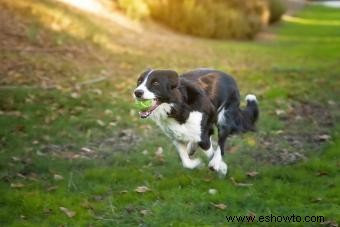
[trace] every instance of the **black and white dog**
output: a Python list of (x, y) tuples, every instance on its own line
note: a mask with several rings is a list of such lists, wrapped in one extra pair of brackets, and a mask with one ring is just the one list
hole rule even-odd
[[(246, 95), (247, 106), (244, 110), (240, 110), (240, 94), (236, 83), (232, 77), (220, 71), (209, 69), (198, 69), (185, 73), (180, 76), (174, 70), (157, 70), (149, 69), (141, 74), (137, 83), (137, 87), (134, 91), (135, 99), (140, 100), (152, 99), (153, 103), (149, 110), (139, 113), (141, 118), (145, 118), (149, 117), (170, 137), (177, 149), (179, 155), (185, 168), (193, 169), (200, 165), (201, 161), (197, 158), (192, 160), (190, 156), (194, 154), (198, 146), (202, 149), (210, 161), (208, 167), (222, 175), (227, 174), (227, 165), (223, 160), (225, 139), (231, 134), (244, 132), (254, 130), (254, 125), (259, 115), (259, 111), (257, 101), (255, 95)], [(216, 124), (218, 131), (218, 146), (214, 150), (211, 138)]]

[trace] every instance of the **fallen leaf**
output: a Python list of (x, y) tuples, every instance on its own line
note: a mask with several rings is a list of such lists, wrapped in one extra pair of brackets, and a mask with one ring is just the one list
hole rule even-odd
[(315, 198), (311, 200), (312, 202), (317, 203), (323, 200), (322, 199), (321, 197), (316, 197), (318, 198)]
[(98, 89), (93, 89), (92, 92), (97, 95), (99, 95), (99, 96), (103, 94), (102, 90), (101, 90), (97, 88)]
[(281, 116), (287, 113), (285, 111), (280, 109), (276, 109), (275, 112), (277, 116)]
[(80, 94), (76, 92), (72, 92), (70, 95), (72, 98), (77, 99), (80, 97)]
[(39, 181), (38, 176), (36, 173), (30, 173), (28, 177), (27, 177), (29, 180), (38, 182)]
[(46, 189), (49, 193), (49, 191), (53, 191), (57, 189), (59, 187), (57, 186), (51, 186)]
[(150, 191), (152, 191), (146, 186), (139, 186), (134, 190), (139, 193), (144, 193)]
[(141, 211), (140, 209), (140, 213), (144, 216), (151, 214), (151, 211), (146, 209), (142, 209)]
[(64, 177), (60, 175), (56, 174), (54, 174), (54, 180), (59, 181), (64, 179)]
[(37, 149), (36, 154), (39, 156), (45, 156), (46, 154), (38, 150)]
[(9, 116), (19, 117), (23, 115), (22, 114), (20, 111), (0, 111), (0, 115)]
[(112, 110), (108, 109), (107, 108), (104, 112), (105, 115), (112, 115), (113, 114)]
[(163, 148), (162, 147), (158, 147), (155, 153), (155, 159), (160, 162), (163, 163), (164, 163), (165, 160), (164, 159)]
[(50, 208), (45, 208), (43, 211), (43, 212), (45, 215), (49, 215), (52, 214), (53, 210)]
[(59, 207), (59, 209), (63, 212), (70, 218), (74, 217), (76, 214), (76, 212), (68, 209), (64, 207)]
[(319, 223), (322, 225), (328, 226), (331, 227), (338, 227), (338, 225), (335, 221), (331, 220), (326, 220), (326, 221)]
[(91, 149), (86, 147), (82, 147), (81, 150), (82, 151), (87, 152), (85, 153), (90, 153), (95, 152)]
[(25, 185), (21, 183), (11, 183), (10, 186), (12, 188), (18, 188), (19, 189), (25, 187)]
[(212, 195), (216, 194), (217, 192), (217, 190), (212, 188), (208, 190), (208, 193)]
[(222, 203), (214, 204), (213, 202), (212, 205), (216, 208), (223, 210), (225, 210), (227, 207), (228, 206)]
[(89, 209), (93, 209), (92, 205), (87, 201), (84, 201), (81, 205), (82, 208)]
[(105, 123), (103, 121), (99, 120), (95, 121), (97, 122), (97, 124), (101, 126), (105, 126)]
[(331, 137), (332, 136), (325, 134), (321, 134), (323, 135), (318, 135), (317, 138), (319, 141), (328, 141)]
[(331, 100), (329, 100), (328, 103), (330, 105), (335, 105), (337, 103), (335, 101)]
[(316, 176), (328, 176), (328, 173), (323, 171), (318, 171), (320, 172), (316, 173)]
[(21, 159), (15, 156), (12, 156), (12, 160), (15, 162), (20, 162), (21, 160)]
[(250, 212), (248, 215), (248, 216), (247, 220), (248, 218), (248, 223), (253, 222), (255, 221), (256, 215), (254, 212)]
[(109, 125), (111, 127), (113, 127), (117, 125), (117, 123), (115, 122), (110, 122)]
[(250, 171), (252, 172), (248, 172), (245, 174), (249, 177), (254, 177), (258, 175), (258, 172), (254, 171)]
[(236, 180), (232, 177), (230, 177), (230, 179), (235, 186), (242, 187), (249, 187), (254, 185), (252, 184), (246, 183), (242, 183), (236, 182)]

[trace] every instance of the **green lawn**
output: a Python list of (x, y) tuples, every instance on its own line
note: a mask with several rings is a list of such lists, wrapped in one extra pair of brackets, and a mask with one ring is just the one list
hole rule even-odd
[[(183, 41), (191, 44), (168, 46), (156, 49), (142, 47), (134, 52), (117, 52), (87, 37), (77, 37), (56, 32), (44, 26), (38, 16), (29, 31), (35, 28), (55, 37), (60, 46), (74, 45), (80, 48), (86, 47), (92, 55), (79, 54), (72, 58), (61, 53), (14, 53), (9, 51), (0, 53), (4, 59), (20, 59), (30, 65), (39, 65), (24, 74), (35, 77), (40, 67), (53, 68), (51, 76), (60, 80), (61, 87), (57, 89), (43, 89), (32, 87), (0, 87), (0, 226), (9, 226), (218, 226), (239, 225), (235, 222), (228, 224), (225, 215), (274, 215), (325, 216), (325, 225), (332, 226), (340, 221), (340, 129), (339, 122), (340, 52), (340, 26), (328, 25), (300, 24), (296, 22), (283, 22), (274, 29), (275, 40), (262, 40), (251, 42), (205, 40), (181, 37), (173, 42)], [(257, 132), (234, 137), (229, 140), (225, 158), (229, 168), (227, 178), (221, 179), (206, 167), (192, 171), (183, 169), (172, 144), (151, 121), (138, 119), (131, 96), (138, 73), (148, 66), (175, 69), (180, 72), (197, 67), (212, 67), (232, 73), (238, 82), (242, 94), (255, 93), (260, 101), (261, 115)], [(303, 18), (340, 21), (340, 11), (318, 6), (309, 6), (296, 16)], [(73, 80), (82, 81), (95, 74), (100, 73), (104, 68), (111, 76), (109, 80), (85, 86), (80, 89), (72, 87)], [(299, 226), (319, 226), (321, 222), (307, 223), (284, 223)], [(277, 226), (281, 223), (256, 223), (252, 225)], [(74, 20), (83, 21), (82, 14), (75, 13)], [(94, 31), (100, 33), (104, 29), (100, 27)], [(217, 193), (209, 193), (209, 189), (215, 189)], [(37, 42), (34, 36), (30, 42)], [(33, 16), (25, 14), (22, 18)]]

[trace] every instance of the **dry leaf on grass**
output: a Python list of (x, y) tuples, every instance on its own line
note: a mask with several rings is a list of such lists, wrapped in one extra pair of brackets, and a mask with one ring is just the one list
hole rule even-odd
[(55, 186), (51, 186), (46, 189), (48, 192), (57, 190), (58, 188), (58, 186), (54, 185)]
[(152, 191), (146, 186), (139, 186), (134, 190), (139, 193), (144, 193), (150, 191)]
[(326, 134), (324, 134), (316, 136), (316, 139), (320, 141), (327, 141), (331, 139), (331, 136)]
[(322, 199), (321, 197), (317, 197), (315, 198), (314, 198), (310, 201), (316, 203), (317, 203), (323, 200)]
[(325, 221), (320, 223), (320, 225), (322, 225), (332, 227), (338, 227), (338, 225), (335, 221), (331, 220), (327, 220)]
[(247, 217), (248, 221), (249, 222), (254, 222), (256, 217), (256, 214), (254, 212), (250, 212), (248, 215), (248, 219)]
[(212, 195), (216, 194), (217, 192), (217, 190), (213, 188), (212, 188), (208, 190), (208, 193)]
[(12, 160), (15, 162), (20, 162), (22, 160), (18, 157), (14, 156), (12, 156)]
[(230, 177), (230, 179), (235, 186), (242, 187), (249, 187), (254, 185), (252, 184), (246, 183), (242, 183), (236, 182), (236, 180), (232, 177)]
[(316, 173), (316, 176), (328, 176), (329, 175), (328, 172), (322, 171), (320, 171)]
[(105, 126), (105, 123), (101, 120), (97, 119), (99, 120), (96, 121), (99, 126)]
[(218, 209), (225, 210), (227, 207), (228, 206), (222, 203), (220, 203), (216, 204), (212, 203), (213, 206)]
[(54, 180), (59, 181), (64, 179), (64, 177), (60, 175), (56, 174), (54, 174)]
[(144, 216), (151, 214), (151, 211), (146, 209), (142, 209), (141, 211), (140, 209), (140, 213)]
[(25, 187), (25, 185), (21, 183), (11, 183), (10, 186), (12, 188), (19, 188), (17, 189)]
[(70, 218), (74, 217), (76, 214), (76, 212), (68, 209), (64, 207), (59, 207), (59, 209), (63, 212)]
[(249, 171), (251, 172), (247, 172), (246, 175), (249, 177), (254, 177), (258, 175), (258, 172), (254, 171)]
[(164, 163), (165, 160), (164, 159), (163, 148), (162, 147), (158, 147), (155, 153), (155, 159), (161, 163)]

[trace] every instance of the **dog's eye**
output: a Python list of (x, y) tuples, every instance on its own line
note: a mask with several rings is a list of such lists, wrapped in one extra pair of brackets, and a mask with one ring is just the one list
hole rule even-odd
[(138, 85), (142, 83), (142, 80), (140, 78), (137, 82), (137, 86)]
[(154, 86), (158, 86), (159, 84), (159, 82), (157, 81), (155, 81), (151, 84)]

